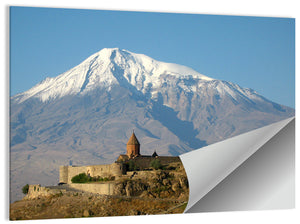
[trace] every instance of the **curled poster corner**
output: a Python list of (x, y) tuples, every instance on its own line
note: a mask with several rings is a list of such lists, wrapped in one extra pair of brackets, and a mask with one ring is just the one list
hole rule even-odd
[[(234, 206), (230, 206), (228, 203), (224, 202), (224, 206), (221, 208), (219, 203), (214, 203), (220, 207), (218, 208), (211, 203), (209, 208), (204, 206), (200, 207), (198, 202), (217, 186), (222, 181), (248, 159), (252, 155), (269, 141), (292, 121), (296, 118), (293, 117), (237, 136), (182, 155), (180, 157), (184, 166), (188, 178), (190, 191), (189, 196), (189, 200), (185, 212), (216, 211), (251, 210), (272, 209), (272, 206), (267, 206), (267, 204), (274, 204), (276, 200), (276, 194), (280, 196), (280, 191), (289, 191), (289, 189), (293, 189), (294, 183), (294, 176), (293, 172), (289, 172), (289, 175), (284, 175), (286, 180), (281, 185), (280, 190), (277, 185), (277, 192), (273, 189), (266, 189), (266, 192), (273, 192), (273, 196), (269, 196), (264, 200), (254, 203), (247, 204), (247, 197), (242, 203), (238, 203)], [(294, 170), (293, 164), (286, 164), (290, 166), (289, 170)], [(198, 210), (192, 208), (197, 202)], [(284, 203), (282, 200), (277, 203)], [(249, 195), (249, 200), (251, 200), (251, 195)], [(288, 202), (288, 204), (293, 204), (293, 202)], [(248, 206), (243, 207), (243, 203)], [(268, 163), (271, 161), (266, 161), (264, 162)]]

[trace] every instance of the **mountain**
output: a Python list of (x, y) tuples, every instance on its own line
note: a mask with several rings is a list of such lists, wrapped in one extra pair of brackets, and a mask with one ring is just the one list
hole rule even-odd
[(28, 183), (32, 184), (39, 183), (46, 185), (52, 185), (58, 182), (58, 169), (60, 165), (81, 165), (107, 163), (114, 161), (119, 154), (125, 153), (127, 141), (134, 129), (141, 144), (141, 154), (152, 154), (154, 150), (160, 155), (178, 155), (233, 136), (249, 131), (294, 115), (294, 109), (274, 103), (260, 95), (252, 89), (244, 88), (230, 82), (214, 79), (201, 74), (188, 67), (170, 63), (159, 62), (145, 55), (137, 54), (124, 50), (114, 48), (101, 50), (70, 70), (54, 78), (47, 78), (29, 90), (11, 97), (10, 103), (11, 121), (10, 125), (11, 167), (11, 201), (21, 198), (21, 187)]

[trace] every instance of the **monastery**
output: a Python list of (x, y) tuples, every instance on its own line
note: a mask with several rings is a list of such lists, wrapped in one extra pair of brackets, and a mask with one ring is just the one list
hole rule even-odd
[(180, 158), (177, 156), (160, 156), (155, 152), (151, 155), (141, 155), (140, 150), (140, 144), (134, 132), (133, 132), (127, 143), (127, 150), (126, 154), (120, 155), (114, 163), (110, 164), (99, 165), (77, 166), (61, 166), (59, 172), (59, 183), (70, 184), (72, 183), (71, 179), (75, 176), (81, 173), (85, 173), (91, 177), (113, 178), (117, 179), (127, 174), (127, 171), (129, 171), (129, 162), (133, 163), (135, 167), (139, 170), (145, 170), (150, 168), (150, 164), (154, 159), (158, 159), (161, 165), (167, 165), (174, 162), (180, 162)]

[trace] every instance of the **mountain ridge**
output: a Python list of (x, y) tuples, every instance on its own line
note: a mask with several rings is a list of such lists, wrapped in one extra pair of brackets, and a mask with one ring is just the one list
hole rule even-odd
[[(38, 96), (43, 101), (45, 101), (52, 97), (54, 98), (66, 95), (81, 93), (89, 90), (88, 87), (92, 90), (97, 87), (108, 87), (114, 84), (121, 84), (120, 81), (126, 81), (120, 79), (124, 77), (128, 83), (135, 86), (140, 90), (142, 89), (145, 81), (146, 81), (146, 85), (150, 83), (157, 83), (159, 76), (164, 73), (168, 72), (174, 76), (179, 75), (187, 75), (205, 80), (213, 80), (213, 79), (203, 75), (185, 66), (157, 61), (143, 54), (136, 54), (125, 50), (121, 50), (117, 48), (105, 48), (100, 51), (92, 55), (73, 68), (53, 78), (48, 77), (34, 87), (23, 93), (18, 94), (12, 98), (19, 99), (19, 103), (31, 97)], [(118, 75), (114, 70), (119, 69), (123, 70), (123, 75)], [(136, 76), (132, 79), (132, 74), (138, 75), (138, 77)], [(50, 88), (55, 88), (51, 93)], [(44, 93), (48, 91), (49, 95)]]

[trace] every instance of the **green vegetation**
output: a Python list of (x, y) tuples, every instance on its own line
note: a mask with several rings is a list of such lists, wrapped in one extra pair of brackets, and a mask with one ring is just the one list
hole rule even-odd
[(155, 159), (150, 162), (150, 166), (154, 168), (156, 170), (164, 168), (163, 167), (159, 160), (157, 159)]
[(75, 176), (71, 179), (72, 183), (86, 183), (91, 181), (91, 176), (90, 178), (87, 174), (86, 176), (86, 173), (81, 173)]
[(25, 186), (23, 186), (22, 190), (23, 194), (26, 194), (24, 195), (28, 194), (29, 186), (27, 183)]
[(89, 176), (85, 173), (81, 173), (77, 175), (72, 178), (71, 181), (73, 183), (86, 183), (90, 182), (107, 181), (114, 180), (114, 177), (109, 177), (111, 178), (106, 177), (102, 178), (103, 177), (91, 177)]
[(128, 165), (128, 171), (134, 171), (139, 170), (139, 168), (133, 160), (130, 160), (127, 165)]

